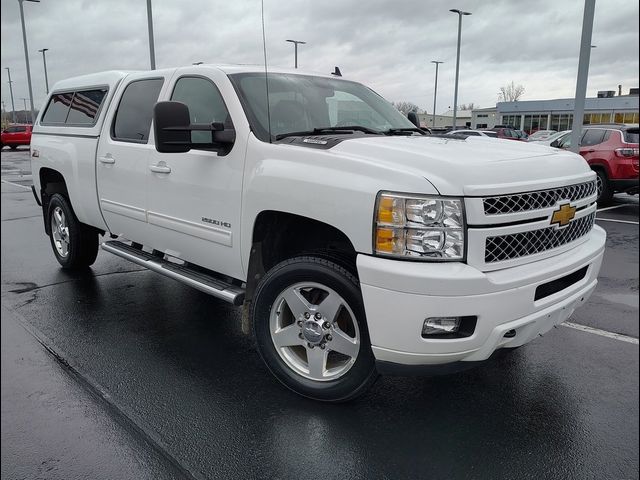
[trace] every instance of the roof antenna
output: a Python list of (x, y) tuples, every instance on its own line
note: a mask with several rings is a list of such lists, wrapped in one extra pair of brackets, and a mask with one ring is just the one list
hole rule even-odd
[(265, 32), (264, 9), (264, 0), (261, 0), (261, 10), (262, 30), (263, 44), (264, 64), (265, 76), (266, 98), (267, 115), (268, 125), (269, 143), (272, 143), (271, 126), (270, 114), (269, 95), (267, 63), (266, 39)]
[(339, 76), (341, 77), (342, 75), (340, 70), (338, 66), (335, 66), (334, 72), (331, 73), (331, 75)]

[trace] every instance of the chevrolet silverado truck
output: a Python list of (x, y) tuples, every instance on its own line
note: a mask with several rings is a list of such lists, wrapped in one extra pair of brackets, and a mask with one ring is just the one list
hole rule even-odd
[(57, 261), (66, 269), (89, 268), (100, 248), (240, 307), (250, 320), (257, 350), (270, 371), (283, 385), (306, 397), (329, 402), (347, 401), (365, 392), (380, 374), (445, 373), (486, 361), (498, 349), (521, 347), (567, 319), (594, 291), (604, 251), (605, 232), (596, 225), (596, 175), (579, 155), (538, 145), (487, 138), (426, 135), (373, 90), (342, 77), (260, 67), (201, 65), (141, 72), (112, 71), (59, 81), (53, 88), (34, 126), (30, 151), (36, 200), (42, 207), (45, 229)]

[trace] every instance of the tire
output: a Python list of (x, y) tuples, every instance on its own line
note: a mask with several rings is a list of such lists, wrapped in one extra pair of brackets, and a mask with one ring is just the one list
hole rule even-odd
[(364, 306), (358, 282), (354, 275), (331, 260), (310, 256), (301, 256), (284, 261), (272, 268), (259, 282), (251, 307), (251, 316), (256, 344), (259, 353), (271, 373), (288, 388), (302, 396), (316, 400), (335, 403), (348, 401), (362, 394), (374, 383), (378, 376), (368, 334)]
[(600, 169), (594, 170), (598, 177), (597, 182), (599, 194), (597, 201), (599, 205), (607, 205), (612, 203), (614, 193), (608, 178), (605, 172)]
[(98, 233), (92, 228), (79, 222), (67, 198), (60, 194), (54, 194), (49, 201), (46, 220), (50, 228), (50, 242), (56, 259), (64, 269), (74, 270), (87, 268), (95, 262), (98, 251)]

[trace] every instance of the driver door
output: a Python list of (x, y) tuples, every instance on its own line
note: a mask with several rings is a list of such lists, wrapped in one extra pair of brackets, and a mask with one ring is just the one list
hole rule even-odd
[[(160, 153), (153, 149), (148, 158), (147, 179), (147, 217), (154, 248), (187, 261), (236, 278), (243, 277), (239, 245), (241, 194), (245, 147), (242, 140), (238, 137), (227, 155), (209, 150), (193, 149), (185, 153)], [(170, 100), (185, 103), (190, 109), (191, 123), (223, 122), (226, 127), (233, 127), (232, 119), (214, 78), (202, 76), (200, 69), (197, 74), (183, 73), (173, 79), (170, 88)], [(195, 131), (191, 133), (193, 143), (211, 143), (211, 132)]]

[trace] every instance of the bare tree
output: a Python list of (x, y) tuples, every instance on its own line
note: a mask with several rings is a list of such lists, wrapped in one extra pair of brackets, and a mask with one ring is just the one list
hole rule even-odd
[(501, 87), (498, 93), (498, 101), (512, 102), (517, 101), (522, 97), (525, 91), (525, 87), (520, 84), (516, 85), (512, 80), (511, 83)]
[(397, 102), (392, 102), (392, 105), (399, 111), (405, 115), (410, 112), (423, 113), (423, 110), (418, 106), (411, 102), (405, 101), (399, 101)]
[(474, 102), (471, 102), (467, 104), (462, 104), (459, 106), (459, 110), (464, 111), (474, 110), (475, 106)]

